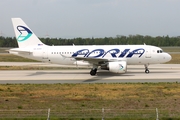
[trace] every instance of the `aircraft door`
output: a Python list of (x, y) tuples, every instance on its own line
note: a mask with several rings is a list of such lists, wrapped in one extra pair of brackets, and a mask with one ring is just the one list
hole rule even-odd
[(149, 46), (146, 50), (145, 58), (146, 57), (147, 58), (151, 58), (151, 50)]

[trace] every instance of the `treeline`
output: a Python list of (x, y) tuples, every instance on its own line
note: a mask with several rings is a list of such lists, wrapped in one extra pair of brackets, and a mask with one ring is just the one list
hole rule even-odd
[[(114, 37), (96, 38), (76, 38), (72, 39), (54, 38), (41, 38), (39, 39), (43, 41), (42, 42), (48, 45), (84, 45), (128, 45), (128, 44), (130, 45), (135, 44), (133, 45), (140, 44), (144, 44), (144, 43), (148, 45), (163, 46), (180, 46), (180, 36), (176, 37), (162, 36), (153, 37), (149, 36), (136, 35), (122, 36), (117, 35), (117, 36), (113, 38)], [(2, 37), (1, 35), (0, 40), (0, 47), (16, 47), (18, 46), (15, 37)]]

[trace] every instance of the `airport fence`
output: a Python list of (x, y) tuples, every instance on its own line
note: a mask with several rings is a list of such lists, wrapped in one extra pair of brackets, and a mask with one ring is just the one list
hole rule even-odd
[[(82, 110), (76, 109), (72, 109), (74, 110), (66, 110), (62, 111), (58, 110), (59, 111), (53, 110), (52, 110), (49, 112), (50, 116), (50, 118), (73, 118), (86, 119), (93, 118), (98, 119), (102, 118), (106, 119), (113, 118), (128, 120), (143, 119), (154, 120), (158, 118), (180, 118), (180, 116), (178, 113), (178, 111), (170, 110), (159, 110), (158, 113), (156, 109), (80, 109)], [(47, 118), (48, 114), (48, 110), (47, 109), (31, 110), (23, 110), (17, 109), (19, 110), (0, 110), (0, 118)], [(136, 119), (133, 119), (134, 118)]]

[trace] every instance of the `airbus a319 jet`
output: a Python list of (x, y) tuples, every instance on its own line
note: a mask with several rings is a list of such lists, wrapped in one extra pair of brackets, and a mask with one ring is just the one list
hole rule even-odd
[(92, 45), (88, 45), (56, 46), (52, 46), (46, 45), (39, 40), (39, 39), (33, 32), (25, 23), (21, 18), (12, 18), (13, 27), (14, 29), (19, 48), (14, 48), (9, 50), (10, 53), (16, 55), (23, 57), (40, 61), (58, 64), (64, 65), (85, 66), (91, 67), (90, 74), (91, 75), (93, 76), (97, 74), (97, 70), (101, 69), (105, 70), (109, 70), (109, 72), (116, 73), (126, 73), (127, 69), (127, 65), (144, 65), (145, 67), (145, 73), (149, 73), (150, 72), (148, 68), (149, 64), (156, 64), (163, 63), (167, 62), (171, 60), (171, 56), (160, 48), (155, 46), (147, 45)]

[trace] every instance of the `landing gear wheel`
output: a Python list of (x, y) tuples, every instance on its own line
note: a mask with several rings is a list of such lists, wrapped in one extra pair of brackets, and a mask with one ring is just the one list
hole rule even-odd
[(151, 72), (147, 69), (145, 71), (145, 73), (149, 74), (147, 73)]
[(148, 74), (150, 72), (148, 68), (148, 65), (150, 64), (146, 64), (144, 65), (145, 67), (145, 73)]
[(91, 69), (90, 74), (92, 76), (96, 75), (97, 71), (97, 69)]

